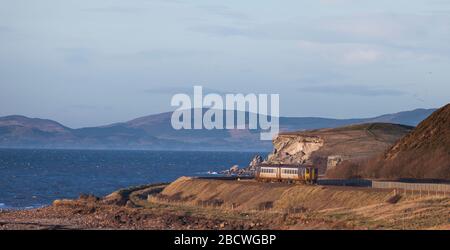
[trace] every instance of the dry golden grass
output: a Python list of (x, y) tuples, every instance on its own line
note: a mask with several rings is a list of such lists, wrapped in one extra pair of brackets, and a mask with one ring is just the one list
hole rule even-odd
[(352, 209), (341, 209), (329, 211), (321, 211), (321, 215), (325, 218), (330, 218), (338, 222), (346, 223), (348, 225), (356, 228), (377, 229), (444, 229), (450, 226), (450, 197), (432, 197), (422, 198), (414, 197), (416, 198), (403, 201), (396, 204), (381, 203)]
[(327, 176), (331, 178), (347, 178), (358, 177), (371, 178), (394, 179), (402, 178), (423, 179), (441, 179), (450, 180), (450, 103), (435, 112), (422, 122), (412, 131), (398, 141), (385, 152), (366, 160), (357, 162), (345, 162), (331, 170), (327, 171)]
[(253, 218), (257, 218), (261, 220), (272, 218), (275, 224), (270, 228), (287, 229), (448, 229), (450, 224), (450, 197), (446, 196), (424, 197), (417, 195), (396, 195), (395, 200), (393, 191), (366, 188), (310, 186), (304, 185), (290, 185), (278, 183), (260, 183), (252, 181), (232, 181), (197, 179), (183, 177), (169, 185), (158, 195), (151, 195), (148, 200), (150, 204), (164, 204), (175, 209), (189, 211), (194, 214), (200, 213), (204, 216), (223, 217), (238, 219), (247, 213)]
[(254, 209), (258, 210), (271, 208), (280, 210), (285, 209), (304, 209), (315, 210), (344, 207), (351, 208), (386, 202), (389, 198), (393, 196), (392, 192), (383, 190), (377, 191), (367, 188), (330, 187), (307, 185), (293, 185), (278, 183), (260, 183), (253, 181), (235, 181), (213, 180), (184, 178), (183, 177), (170, 184), (160, 193), (159, 197), (163, 199), (192, 204), (215, 204), (223, 207), (227, 207), (244, 210), (250, 210)]

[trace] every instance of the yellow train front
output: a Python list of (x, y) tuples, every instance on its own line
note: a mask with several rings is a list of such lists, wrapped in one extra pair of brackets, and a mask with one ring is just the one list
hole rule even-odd
[(313, 184), (317, 183), (318, 175), (318, 169), (312, 166), (298, 165), (259, 165), (256, 170), (255, 179), (259, 181), (274, 182), (302, 183)]

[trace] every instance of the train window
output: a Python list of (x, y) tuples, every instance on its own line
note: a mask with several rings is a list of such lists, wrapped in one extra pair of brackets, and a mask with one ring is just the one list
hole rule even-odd
[(281, 171), (285, 174), (298, 174), (298, 170), (296, 169), (284, 169)]
[(274, 173), (274, 169), (262, 168), (261, 171), (261, 173)]

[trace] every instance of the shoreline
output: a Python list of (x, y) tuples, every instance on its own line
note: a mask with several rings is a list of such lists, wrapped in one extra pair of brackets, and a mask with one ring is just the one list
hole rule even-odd
[(143, 185), (121, 189), (103, 197), (98, 197), (91, 195), (83, 195), (76, 199), (67, 199), (55, 200), (51, 205), (33, 209), (0, 211), (0, 229), (174, 229), (450, 229), (449, 219), (447, 215), (450, 205), (450, 196), (435, 196), (427, 197), (394, 195), (391, 191), (367, 188), (297, 185), (278, 183), (261, 183), (249, 180), (219, 180), (182, 177), (173, 182)]

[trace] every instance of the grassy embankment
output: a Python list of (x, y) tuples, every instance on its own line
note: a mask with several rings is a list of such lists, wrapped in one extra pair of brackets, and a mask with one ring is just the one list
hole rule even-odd
[(252, 218), (259, 221), (270, 220), (273, 228), (297, 228), (301, 229), (314, 228), (404, 229), (417, 229), (450, 228), (450, 197), (421, 197), (413, 195), (403, 196), (394, 194), (393, 190), (379, 190), (367, 188), (343, 187), (332, 187), (297, 185), (289, 185), (277, 183), (259, 183), (251, 181), (228, 181), (195, 179), (183, 177), (164, 188), (160, 193), (149, 196), (146, 206), (159, 206), (202, 216), (220, 217), (235, 220)]

